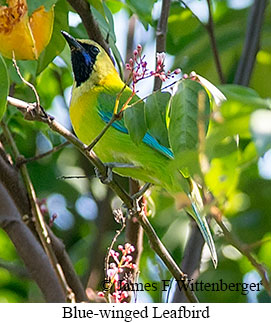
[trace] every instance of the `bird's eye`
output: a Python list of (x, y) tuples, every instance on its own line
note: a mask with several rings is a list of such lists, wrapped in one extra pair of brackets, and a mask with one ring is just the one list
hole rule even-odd
[(92, 47), (92, 52), (97, 55), (99, 53), (99, 49), (95, 46)]

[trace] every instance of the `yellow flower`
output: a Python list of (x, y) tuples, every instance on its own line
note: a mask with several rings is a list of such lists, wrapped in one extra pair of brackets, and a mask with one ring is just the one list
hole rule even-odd
[(12, 58), (12, 53), (14, 50), (15, 58), (19, 60), (31, 60), (38, 59), (39, 55), (48, 44), (50, 40), (52, 33), (54, 17), (54, 6), (46, 13), (44, 6), (42, 6), (35, 10), (29, 18), (28, 13), (28, 9), (26, 0), (8, 0), (8, 6), (0, 6), (0, 53), (7, 58)]

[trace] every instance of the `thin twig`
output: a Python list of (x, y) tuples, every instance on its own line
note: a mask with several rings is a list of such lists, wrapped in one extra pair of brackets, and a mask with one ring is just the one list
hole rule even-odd
[(94, 18), (92, 13), (90, 7), (89, 3), (85, 0), (67, 0), (70, 4), (80, 16), (87, 32), (90, 39), (94, 40), (95, 41), (103, 47), (111, 59), (113, 60), (110, 52), (108, 44), (104, 39), (101, 32), (97, 22)]
[(74, 179), (92, 179), (93, 177), (93, 175), (89, 176), (85, 175), (74, 175), (66, 176), (62, 175), (64, 176), (60, 176), (56, 178), (61, 180)]
[(115, 120), (116, 122), (117, 118), (115, 114), (113, 114), (111, 119), (110, 120), (102, 130), (97, 137), (95, 137), (93, 141), (88, 145), (86, 149), (88, 150), (92, 150), (94, 147), (103, 136), (110, 127), (114, 122)]
[(214, 30), (214, 25), (212, 13), (211, 4), (211, 0), (207, 0), (208, 8), (209, 15), (208, 22), (206, 25), (206, 29), (208, 33), (210, 39), (212, 50), (214, 57), (216, 67), (220, 81), (222, 84), (225, 83), (225, 79), (223, 74), (221, 62), (219, 56)]
[[(162, 0), (162, 5), (161, 12), (156, 31), (156, 53), (161, 53), (166, 51), (166, 40), (167, 24), (169, 13), (171, 0)], [(154, 91), (160, 89), (162, 85), (162, 81), (159, 77), (155, 77), (154, 84)]]
[(69, 141), (66, 141), (54, 147), (50, 150), (46, 152), (32, 157), (26, 158), (21, 158), (17, 160), (16, 166), (19, 167), (23, 164), (29, 163), (35, 161), (36, 161), (43, 158), (48, 156), (58, 151), (71, 143), (67, 142)]
[(42, 112), (43, 116), (46, 116), (46, 112), (44, 110), (41, 106), (40, 103), (40, 99), (35, 87), (34, 86), (33, 84), (24, 79), (24, 78), (21, 73), (16, 61), (14, 53), (14, 50), (13, 52), (13, 56), (12, 60), (17, 73), (22, 81), (24, 83), (29, 87), (30, 87), (34, 94), (36, 99), (37, 108)]
[(126, 219), (122, 213), (123, 212), (119, 209), (114, 211), (118, 213), (117, 218), (118, 216), (118, 220), (117, 222), (121, 223), (121, 227), (120, 230), (117, 230), (115, 235), (111, 242), (111, 243), (107, 251), (107, 254), (105, 258), (105, 277), (107, 277), (108, 281), (108, 285), (105, 291), (105, 296), (104, 296), (108, 303), (109, 301), (110, 303), (110, 299), (109, 295), (111, 288), (113, 284), (113, 279), (109, 280), (108, 274), (110, 255), (111, 257), (111, 252), (113, 248), (115, 243), (120, 235), (122, 233), (126, 226)]
[[(177, 80), (173, 82), (168, 85), (167, 85), (162, 88), (160, 88), (152, 92), (152, 94), (163, 91), (164, 90), (173, 86), (178, 82), (182, 80)], [(145, 100), (149, 97), (149, 94), (144, 97), (139, 99), (131, 104), (127, 106), (127, 108), (131, 108), (139, 103), (144, 101)]]

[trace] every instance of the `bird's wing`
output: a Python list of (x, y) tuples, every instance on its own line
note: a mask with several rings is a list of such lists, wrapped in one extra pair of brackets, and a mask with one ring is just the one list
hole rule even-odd
[[(104, 122), (107, 123), (111, 120), (113, 112), (113, 108), (115, 104), (116, 96), (117, 95), (104, 94), (103, 92), (103, 94), (99, 96), (98, 101), (98, 107), (97, 105), (99, 115)], [(159, 152), (165, 156), (171, 159), (173, 159), (174, 156), (172, 150), (160, 144), (154, 136), (153, 136), (148, 132), (146, 132), (146, 133), (142, 140), (145, 144)], [(128, 130), (125, 125), (123, 117), (121, 120), (116, 120), (112, 125), (115, 129), (119, 131), (128, 135)], [(125, 99), (125, 94), (124, 97)]]

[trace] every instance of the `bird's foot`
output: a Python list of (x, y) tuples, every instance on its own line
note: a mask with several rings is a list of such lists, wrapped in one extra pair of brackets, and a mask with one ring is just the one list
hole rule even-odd
[(141, 187), (141, 189), (132, 196), (133, 199), (136, 200), (134, 199), (140, 200), (141, 198), (145, 193), (152, 185), (152, 183), (145, 183), (143, 187)]
[(137, 167), (132, 164), (123, 163), (111, 162), (107, 162), (109, 163), (104, 163), (104, 164), (106, 168), (106, 175), (101, 174), (99, 170), (96, 167), (95, 169), (95, 173), (96, 175), (100, 180), (103, 184), (108, 184), (112, 182), (113, 176), (113, 171), (111, 171), (115, 168), (135, 168)]
[(105, 164), (106, 170), (106, 174), (101, 174), (100, 170), (97, 168), (96, 167), (94, 168), (95, 174), (103, 184), (107, 184), (111, 183), (113, 179), (113, 175), (112, 168), (111, 168), (106, 165)]
[(144, 207), (142, 201), (142, 197), (145, 193), (151, 186), (153, 184), (149, 183), (146, 183), (138, 192), (131, 196), (131, 197), (133, 201), (133, 207), (129, 209), (128, 208), (129, 216), (133, 217), (131, 216), (133, 216), (137, 213), (141, 212)]

